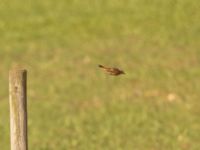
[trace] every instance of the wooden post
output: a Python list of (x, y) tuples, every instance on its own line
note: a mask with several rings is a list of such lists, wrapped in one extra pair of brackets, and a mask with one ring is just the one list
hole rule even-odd
[(26, 85), (26, 81), (27, 71), (22, 69), (12, 69), (9, 73), (9, 94), (10, 114), (10, 134), (11, 146), (11, 150), (28, 150), (27, 128), (27, 102)]

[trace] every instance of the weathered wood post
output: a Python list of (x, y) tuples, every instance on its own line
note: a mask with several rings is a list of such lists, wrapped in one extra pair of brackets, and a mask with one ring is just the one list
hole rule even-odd
[(27, 71), (23, 69), (12, 69), (9, 73), (9, 94), (10, 114), (10, 134), (11, 146), (11, 150), (28, 150), (27, 123), (27, 93), (26, 85), (27, 75)]

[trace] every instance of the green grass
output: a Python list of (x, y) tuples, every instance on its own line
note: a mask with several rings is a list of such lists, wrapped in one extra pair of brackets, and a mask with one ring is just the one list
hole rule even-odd
[[(200, 105), (199, 101), (200, 81), (200, 42), (200, 15), (199, 11), (200, 2), (196, 0), (128, 0), (124, 1), (116, 0), (64, 0), (56, 1), (50, 0), (20, 1), (19, 0), (0, 2), (0, 56), (1, 60), (0, 67), (1, 76), (0, 83), (0, 148), (6, 150), (10, 148), (9, 137), (9, 115), (8, 92), (8, 72), (11, 67), (18, 64), (28, 69), (28, 105), (29, 149), (44, 150), (103, 150), (159, 150), (200, 150), (200, 128)], [(108, 76), (98, 69), (97, 64), (106, 64), (110, 66), (117, 66), (125, 70), (126, 75), (117, 77)]]

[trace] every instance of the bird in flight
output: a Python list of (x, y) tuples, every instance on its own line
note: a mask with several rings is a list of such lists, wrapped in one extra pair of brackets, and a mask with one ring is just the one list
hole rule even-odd
[(120, 74), (125, 74), (125, 72), (124, 71), (117, 68), (112, 67), (108, 67), (101, 65), (99, 65), (97, 66), (103, 69), (107, 72), (108, 72), (108, 74), (115, 76), (122, 75)]

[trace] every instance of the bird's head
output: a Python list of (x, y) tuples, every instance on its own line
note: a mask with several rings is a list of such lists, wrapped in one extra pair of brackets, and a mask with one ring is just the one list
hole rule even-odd
[(125, 72), (121, 70), (121, 74), (125, 74)]

